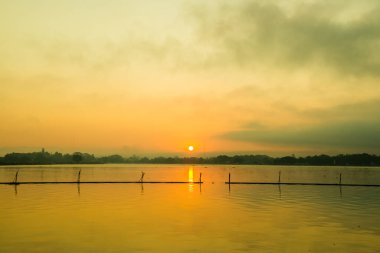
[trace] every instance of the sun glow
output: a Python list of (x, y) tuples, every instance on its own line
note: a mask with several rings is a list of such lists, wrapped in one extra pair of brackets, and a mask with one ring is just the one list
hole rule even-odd
[(188, 149), (190, 152), (194, 150), (194, 146), (188, 146)]

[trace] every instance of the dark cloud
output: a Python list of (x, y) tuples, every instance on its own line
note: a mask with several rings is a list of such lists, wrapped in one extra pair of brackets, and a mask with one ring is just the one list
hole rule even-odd
[(341, 106), (327, 110), (323, 113), (314, 114), (313, 117), (320, 117), (320, 123), (306, 126), (295, 125), (285, 128), (276, 128), (264, 127), (255, 122), (251, 124), (247, 124), (243, 126), (242, 130), (232, 131), (223, 135), (222, 138), (239, 141), (282, 146), (296, 146), (310, 148), (310, 149), (329, 148), (343, 150), (353, 150), (357, 152), (380, 152), (380, 119), (376, 116), (380, 114), (380, 100), (375, 101)]
[(201, 42), (215, 48), (214, 53), (210, 58), (220, 58), (222, 64), (237, 64), (241, 66), (246, 66), (272, 64), (278, 67), (302, 67), (306, 64), (331, 68), (341, 73), (357, 75), (380, 75), (380, 59), (378, 55), (380, 47), (380, 3), (369, 2), (373, 5), (357, 17), (351, 19), (347, 18), (343, 21), (339, 19), (345, 12), (349, 3), (344, 1), (338, 1), (334, 4), (323, 1), (319, 3), (305, 3), (297, 5), (292, 12), (286, 11), (281, 7), (266, 1), (246, 1), (239, 4), (234, 3), (210, 7), (201, 6), (193, 7), (192, 12), (198, 26), (199, 38)]
[(354, 102), (343, 104), (333, 107), (326, 109), (322, 109), (306, 110), (300, 111), (294, 110), (299, 116), (317, 119), (322, 119), (326, 121), (345, 121), (350, 120), (359, 121), (363, 120), (368, 121), (372, 121), (376, 119), (376, 115), (380, 115), (380, 99), (375, 99), (361, 102)]
[(330, 146), (348, 148), (356, 148), (360, 151), (360, 148), (372, 148), (380, 150), (380, 121), (346, 121), (348, 122), (330, 123), (332, 124), (326, 123), (310, 127), (301, 128), (297, 127), (285, 129), (258, 129), (237, 131), (227, 133), (222, 137), (229, 139), (243, 141), (279, 145), (287, 145), (291, 146), (295, 145), (309, 147), (323, 147)]

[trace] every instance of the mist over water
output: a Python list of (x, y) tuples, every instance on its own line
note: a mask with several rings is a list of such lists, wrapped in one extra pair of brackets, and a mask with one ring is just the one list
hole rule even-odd
[[(276, 182), (281, 170), (281, 180), (285, 182), (337, 182), (341, 172), (343, 182), (380, 184), (380, 168), (339, 167), (212, 166), (167, 165), (98, 165), (94, 166), (62, 166), (0, 167), (0, 182), (12, 181), (16, 171), (19, 170), (19, 181), (76, 181), (78, 172), (81, 168), (81, 181), (137, 181), (141, 175), (141, 170), (145, 172), (144, 181), (189, 181), (189, 184), (92, 184), (0, 185), (0, 252), (200, 252), (376, 252), (380, 250), (380, 187), (274, 185), (225, 185), (231, 172), (231, 181), (253, 181)], [(191, 184), (198, 181), (201, 172), (203, 184)]]

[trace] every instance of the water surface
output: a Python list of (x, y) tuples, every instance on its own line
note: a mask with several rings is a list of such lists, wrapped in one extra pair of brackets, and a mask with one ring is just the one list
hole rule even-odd
[[(0, 252), (278, 252), (380, 252), (380, 187), (359, 187), (280, 185), (225, 185), (229, 172), (233, 181), (258, 181), (275, 182), (281, 169), (281, 180), (289, 182), (337, 182), (340, 172), (344, 183), (380, 183), (380, 168), (369, 168), (238, 166), (143, 165), (88, 165), (83, 166), (56, 166), (0, 167), (0, 182), (12, 181), (17, 170), (19, 170), (18, 181), (75, 181), (81, 168), (81, 181), (137, 181), (144, 170), (146, 181), (189, 181), (189, 184), (79, 184), (20, 185), (16, 187), (11, 185), (0, 185)], [(201, 171), (204, 184), (200, 185), (190, 183), (198, 180)]]

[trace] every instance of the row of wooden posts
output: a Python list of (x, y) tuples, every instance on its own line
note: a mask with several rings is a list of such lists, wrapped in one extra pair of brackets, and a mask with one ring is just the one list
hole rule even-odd
[[(263, 183), (264, 185), (264, 182), (231, 182), (231, 173), (229, 173), (228, 182), (225, 182), (229, 184), (234, 184), (238, 183), (239, 184), (250, 183), (255, 184), (255, 183), (259, 184)], [(281, 171), (279, 171), (278, 176), (278, 182), (276, 183), (272, 183), (268, 182), (268, 184), (290, 184), (292, 183), (287, 183), (281, 182)], [(339, 176), (339, 185), (343, 184), (342, 183), (342, 173), (340, 173)], [(315, 183), (310, 183), (313, 184), (317, 184)], [(296, 184), (295, 182), (294, 184)], [(300, 182), (299, 184), (301, 184)]]
[(279, 184), (288, 185), (330, 185), (349, 186), (380, 186), (380, 185), (376, 184), (352, 184), (348, 183), (344, 184), (342, 182), (342, 173), (339, 174), (339, 182), (337, 183), (318, 183), (298, 182), (282, 182), (281, 179), (281, 171), (279, 171), (278, 176), (278, 181), (276, 182), (235, 182), (231, 181), (231, 173), (229, 173), (228, 182), (225, 182), (225, 183), (230, 185), (231, 184), (272, 184), (270, 185), (276, 184), (281, 185)]
[(179, 183), (185, 183), (202, 184), (202, 173), (200, 173), (199, 177), (199, 181), (192, 182), (184, 181), (144, 181), (145, 172), (143, 172), (142, 170), (140, 179), (137, 181), (85, 181), (81, 182), (81, 168), (78, 172), (76, 181), (54, 181), (56, 182), (48, 181), (43, 181), (37, 182), (33, 181), (25, 182), (19, 182), (18, 179), (19, 171), (18, 169), (16, 173), (13, 181), (4, 183), (5, 182), (0, 182), (0, 184), (11, 184), (15, 185), (22, 184), (56, 184), (83, 183), (89, 184), (114, 183), (165, 183), (170, 183), (174, 184)]
[[(91, 184), (112, 183), (168, 183), (177, 184), (181, 183), (185, 183), (202, 184), (202, 172), (199, 176), (199, 181), (192, 182), (186, 181), (144, 181), (145, 172), (142, 171), (140, 179), (137, 181), (87, 181), (81, 182), (81, 168), (78, 172), (77, 179), (76, 181), (46, 182), (19, 182), (18, 179), (19, 173), (19, 169), (16, 173), (13, 182), (1, 183), (0, 184), (11, 184), (15, 185), (22, 184), (59, 184), (82, 183)], [(224, 184), (267, 184), (300, 185), (329, 185), (352, 186), (380, 186), (380, 185), (370, 184), (342, 184), (342, 173), (339, 174), (339, 183), (319, 183), (285, 182), (281, 182), (281, 171), (279, 171), (278, 176), (278, 182), (243, 182), (245, 181), (239, 182), (235, 181), (235, 182), (231, 181), (231, 172), (228, 176), (228, 181)]]

